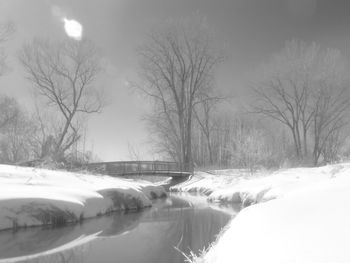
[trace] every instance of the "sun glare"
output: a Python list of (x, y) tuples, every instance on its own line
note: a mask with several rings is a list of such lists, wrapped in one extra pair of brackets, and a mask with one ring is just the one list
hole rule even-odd
[(64, 24), (64, 28), (67, 35), (72, 38), (76, 40), (81, 40), (82, 36), (82, 32), (83, 30), (82, 26), (78, 21), (74, 20), (70, 20), (66, 18), (63, 18)]

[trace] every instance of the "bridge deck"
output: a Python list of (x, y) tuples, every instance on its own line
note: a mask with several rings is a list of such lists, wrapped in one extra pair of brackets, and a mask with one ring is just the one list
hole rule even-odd
[(109, 172), (109, 175), (120, 176), (130, 176), (149, 175), (155, 175), (162, 176), (175, 177), (179, 177), (188, 176), (192, 174), (189, 172), (185, 172), (167, 171), (135, 171), (137, 172), (133, 172), (117, 173)]
[(180, 165), (175, 162), (153, 161), (124, 161), (122, 162), (109, 162), (91, 163), (84, 165), (88, 170), (96, 172), (113, 176), (125, 176), (148, 175), (155, 175), (171, 177), (188, 177), (192, 172), (182, 170)]

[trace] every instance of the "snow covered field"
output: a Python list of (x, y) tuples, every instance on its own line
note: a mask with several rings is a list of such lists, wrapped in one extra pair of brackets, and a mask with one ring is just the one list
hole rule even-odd
[(35, 168), (29, 168), (5, 165), (0, 165), (0, 230), (4, 229), (47, 224), (61, 224), (71, 222), (76, 222), (85, 218), (94, 217), (122, 209), (131, 210), (138, 209), (152, 205), (150, 199), (167, 195), (164, 188), (146, 182), (120, 179), (101, 175), (91, 175), (48, 170)]
[(240, 203), (244, 206), (252, 205), (242, 210), (230, 223), (215, 244), (203, 257), (199, 258), (196, 262), (218, 263), (235, 262), (246, 263), (255, 262), (282, 263), (302, 263), (306, 262), (329, 263), (335, 263), (350, 262), (350, 164), (345, 163), (315, 168), (296, 168), (277, 171), (269, 175), (259, 174), (255, 176), (242, 175), (228, 181), (226, 174), (222, 180), (222, 184), (216, 183), (210, 184), (211, 175), (201, 181), (195, 175), (191, 180), (177, 187), (177, 191), (182, 191), (207, 188), (210, 193), (207, 199), (217, 202), (233, 202)]

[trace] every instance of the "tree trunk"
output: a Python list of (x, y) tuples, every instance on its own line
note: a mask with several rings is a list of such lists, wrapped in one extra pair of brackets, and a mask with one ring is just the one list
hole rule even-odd
[(303, 136), (304, 152), (304, 156), (307, 157), (308, 155), (307, 140), (307, 129), (305, 126), (303, 129)]

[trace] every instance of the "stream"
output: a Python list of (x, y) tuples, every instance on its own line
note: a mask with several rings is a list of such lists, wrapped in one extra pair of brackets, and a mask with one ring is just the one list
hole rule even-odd
[(212, 243), (223, 228), (236, 213), (234, 207), (221, 207), (208, 203), (203, 196), (171, 194), (168, 198), (155, 200), (152, 207), (139, 212), (119, 213), (86, 220), (80, 224), (70, 225), (59, 227), (36, 227), (19, 230), (15, 232), (8, 230), (0, 232), (0, 262), (33, 262), (40, 263), (62, 262), (102, 263), (106, 262), (121, 263), (176, 263), (185, 262), (184, 252), (187, 256), (190, 252), (197, 254)]

